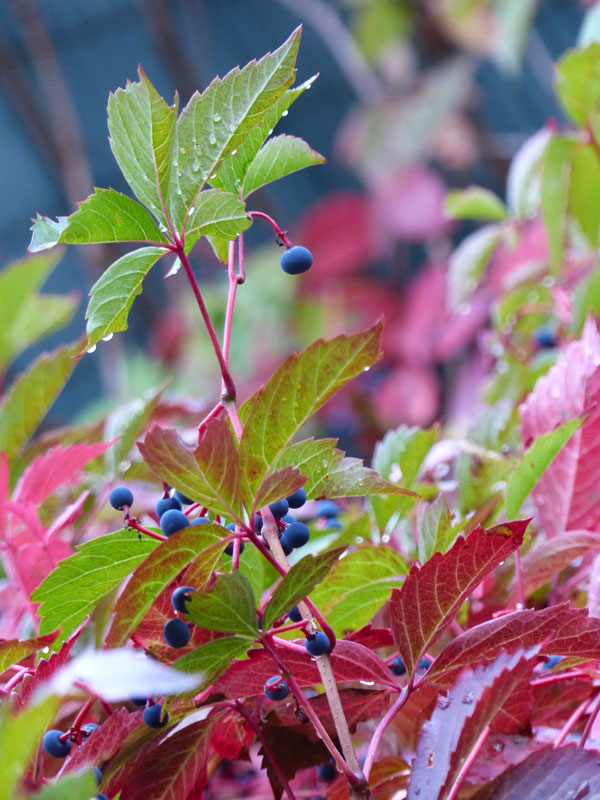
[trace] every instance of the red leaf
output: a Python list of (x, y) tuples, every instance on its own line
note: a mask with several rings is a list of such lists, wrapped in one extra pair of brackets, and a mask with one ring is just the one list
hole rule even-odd
[(600, 790), (600, 773), (598, 769), (598, 753), (572, 747), (563, 747), (555, 749), (551, 747), (532, 754), (521, 763), (505, 771), (493, 781), (481, 788), (472, 796), (471, 800), (530, 800), (582, 800), (597, 797)]
[(565, 722), (577, 705), (590, 696), (593, 691), (592, 674), (589, 680), (578, 678), (540, 685), (533, 687), (534, 695), (534, 706), (532, 716), (532, 724), (536, 726), (544, 725), (548, 726), (559, 727)]
[[(385, 664), (376, 654), (359, 644), (346, 640), (339, 640), (331, 656), (332, 669), (338, 682), (356, 681), (367, 681), (396, 687), (393, 676)], [(274, 674), (274, 661), (266, 651), (250, 650), (246, 660), (236, 661), (215, 685), (216, 691), (224, 693), (228, 697), (245, 697), (263, 693), (265, 681)], [(305, 653), (278, 647), (281, 658), (301, 686), (311, 686), (321, 683), (321, 678), (315, 662)]]
[(202, 721), (190, 724), (173, 733), (165, 738), (155, 739), (140, 751), (133, 761), (127, 764), (127, 769), (119, 772), (111, 779), (105, 793), (112, 797), (121, 789), (120, 800), (186, 800), (192, 791), (199, 791), (206, 783), (206, 770), (210, 749), (210, 734), (217, 718), (211, 717)]
[(450, 551), (443, 555), (437, 551), (422, 567), (413, 566), (401, 589), (393, 590), (390, 602), (392, 629), (396, 643), (409, 673), (413, 672), (415, 666), (444, 629), (449, 625), (460, 607), (483, 578), (520, 546), (528, 521), (518, 521), (495, 526), (485, 531), (479, 526), (466, 539), (459, 537)]
[(424, 725), (418, 743), (416, 757), (413, 762), (407, 800), (442, 800), (446, 797), (464, 762), (484, 729), (492, 720), (518, 684), (531, 672), (538, 648), (533, 648), (526, 653), (521, 649), (512, 654), (502, 653), (491, 663), (464, 670), (457, 682), (449, 691), (446, 697), (440, 697), (430, 720)]
[(529, 673), (515, 688), (491, 724), (491, 729), (498, 733), (512, 734), (521, 732), (529, 726), (534, 705), (534, 694), (529, 682), (530, 678)]
[(221, 757), (231, 760), (237, 758), (243, 748), (248, 747), (252, 740), (254, 735), (252, 728), (236, 710), (228, 710), (225, 714), (219, 713), (219, 722), (213, 727), (210, 739), (210, 744)]
[[(537, 543), (521, 560), (524, 592), (527, 597), (550, 580), (577, 558), (586, 554), (592, 550), (600, 550), (600, 534), (589, 531), (568, 531), (559, 537)], [(514, 605), (518, 600), (519, 595), (518, 588), (514, 586), (508, 605)]]
[(106, 719), (99, 729), (95, 730), (84, 743), (80, 749), (73, 748), (64, 767), (64, 772), (75, 772), (88, 765), (94, 764), (99, 766), (104, 762), (113, 758), (120, 750), (127, 736), (135, 729), (142, 724), (143, 709), (131, 713), (126, 708), (121, 708)]
[(590, 317), (586, 323), (581, 340), (572, 343), (562, 351), (556, 363), (547, 374), (538, 380), (533, 391), (520, 407), (522, 439), (528, 442), (553, 429), (567, 420), (583, 414), (588, 415), (584, 422), (555, 458), (533, 489), (533, 495), (543, 527), (549, 536), (555, 536), (569, 529), (596, 530), (600, 524), (600, 460), (596, 457), (600, 443), (600, 337), (594, 320)]
[(355, 642), (373, 650), (385, 647), (392, 647), (394, 643), (393, 637), (390, 628), (374, 628), (370, 622), (367, 625), (345, 637), (345, 640)]
[(22, 474), (15, 488), (13, 499), (20, 502), (27, 501), (39, 505), (60, 486), (67, 484), (74, 485), (77, 481), (77, 475), (84, 466), (110, 448), (115, 441), (90, 444), (85, 442), (69, 445), (65, 447), (58, 446), (35, 458)]
[(52, 653), (48, 659), (41, 660), (37, 665), (34, 673), (31, 677), (27, 677), (23, 680), (18, 702), (21, 708), (27, 704), (37, 689), (53, 677), (58, 670), (67, 664), (71, 649), (88, 623), (87, 619), (71, 636), (69, 640), (65, 641), (58, 652)]
[(509, 649), (518, 646), (525, 648), (542, 643), (542, 654), (571, 656), (592, 659), (600, 658), (600, 620), (588, 617), (587, 610), (572, 608), (569, 602), (538, 611), (530, 610), (517, 611), (480, 624), (458, 636), (446, 646), (434, 663), (426, 677), (440, 684), (448, 684), (452, 682), (458, 670), (483, 658), (493, 659), (502, 649)]

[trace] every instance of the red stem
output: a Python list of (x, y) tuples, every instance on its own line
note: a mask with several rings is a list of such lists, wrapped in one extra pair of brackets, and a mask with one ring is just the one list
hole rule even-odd
[(577, 678), (586, 678), (590, 680), (593, 678), (589, 673), (581, 671), (573, 671), (571, 672), (565, 671), (530, 681), (530, 686), (534, 687), (551, 684), (570, 679)]
[(232, 703), (226, 703), (229, 707), (234, 709), (240, 713), (252, 728), (259, 741), (266, 756), (277, 775), (280, 782), (291, 800), (296, 800), (295, 796), (278, 761), (262, 733), (261, 729), (239, 700), (237, 700)]
[(410, 693), (410, 689), (408, 686), (403, 688), (399, 696), (379, 723), (371, 739), (364, 764), (363, 771), (368, 780), (370, 773), (375, 756), (383, 735), (392, 720), (404, 704), (408, 698)]
[(237, 281), (240, 285), (244, 283), (246, 278), (245, 271), (244, 246), (244, 240), (243, 233), (240, 233), (238, 239), (238, 274)]
[(265, 635), (273, 636), (278, 635), (282, 632), (299, 628), (304, 628), (307, 624), (307, 620), (300, 620), (302, 621), (291, 623), (271, 630)]
[(459, 791), (470, 769), (482, 748), (490, 732), (490, 727), (487, 725), (480, 735), (466, 760), (465, 760), (453, 785), (446, 799), (447, 800), (456, 800)]
[(168, 537), (156, 533), (144, 527), (134, 518), (129, 517), (126, 521), (127, 527), (131, 528), (152, 538), (156, 539), (160, 541), (166, 541)]
[(235, 240), (229, 242), (228, 261), (228, 270), (229, 286), (225, 318), (222, 350), (225, 363), (229, 365), (229, 357), (233, 316), (238, 282), (235, 270)]
[(10, 678), (4, 686), (3, 691), (7, 694), (16, 686), (22, 681), (27, 674), (33, 674), (33, 670), (27, 668), (23, 668), (22, 670), (18, 672)]
[(250, 211), (248, 213), (250, 217), (264, 219), (273, 229), (277, 235), (288, 249), (292, 247), (292, 245), (287, 235), (287, 231), (282, 230), (275, 220), (266, 213), (258, 211)]
[(239, 565), (241, 549), (241, 541), (239, 537), (236, 537), (233, 542), (232, 568), (234, 570), (239, 570)]
[[(593, 725), (600, 710), (600, 702), (597, 702), (595, 707), (589, 717), (587, 721), (582, 735), (578, 744), (578, 748), (583, 749), (586, 741), (592, 729)], [(597, 692), (595, 696), (597, 698)]]
[(205, 304), (197, 281), (185, 252), (182, 244), (179, 242), (176, 252), (184, 268), (196, 300), (220, 368), (223, 386), (223, 397), (222, 399), (225, 406), (226, 401), (234, 402), (236, 397), (236, 390), (234, 382), (226, 363), (211, 319)]
[(554, 741), (553, 746), (555, 749), (561, 746), (568, 734), (573, 728), (581, 717), (584, 715), (588, 708), (595, 698), (595, 696), (588, 698), (578, 706), (569, 718)]
[(224, 410), (224, 404), (220, 401), (216, 405), (205, 417), (200, 423), (198, 427), (198, 443), (200, 442), (205, 432), (208, 422), (213, 419), (218, 417), (220, 413)]
[(86, 702), (76, 717), (73, 724), (70, 729), (59, 737), (60, 741), (66, 741), (72, 733), (79, 732), (82, 724), (89, 711), (96, 701), (96, 697), (93, 698), (86, 701)]

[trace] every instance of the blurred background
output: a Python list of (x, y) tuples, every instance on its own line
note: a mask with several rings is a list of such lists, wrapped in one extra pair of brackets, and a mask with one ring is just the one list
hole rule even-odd
[[(320, 433), (338, 436), (342, 447), (367, 458), (381, 433), (402, 423), (425, 426), (446, 418), (455, 403), (461, 376), (468, 369), (490, 312), (484, 301), (450, 314), (445, 305), (445, 270), (453, 247), (474, 226), (450, 222), (443, 210), (446, 189), (479, 183), (503, 195), (508, 163), (526, 139), (546, 125), (565, 125), (554, 94), (554, 60), (575, 44), (589, 3), (570, 0), (89, 0), (5, 0), (0, 6), (0, 164), (3, 187), (0, 197), (0, 266), (25, 255), (31, 218), (37, 212), (53, 217), (69, 214), (97, 186), (129, 191), (109, 149), (105, 109), (109, 92), (137, 77), (138, 63), (169, 102), (177, 89), (182, 107), (196, 89), (204, 89), (213, 77), (277, 47), (300, 22), (304, 26), (298, 66), (299, 82), (319, 72), (319, 80), (292, 107), (276, 130), (304, 137), (328, 162), (287, 178), (252, 196), (250, 208), (269, 212), (293, 239), (314, 251), (314, 268), (300, 279), (285, 275), (278, 266), (280, 253), (270, 228), (257, 221), (246, 235), (248, 280), (239, 292), (231, 361), (242, 399), (255, 389), (289, 352), (318, 337), (356, 330), (386, 315), (385, 360), (323, 410)], [(162, 261), (148, 278), (130, 316), (130, 329), (83, 358), (45, 423), (49, 426), (89, 422), (158, 388), (192, 414), (216, 402), (219, 379), (183, 274), (164, 280)], [(63, 253), (45, 284), (48, 337), (3, 365), (5, 386), (42, 350), (79, 338), (83, 330), (87, 291), (106, 267), (126, 251), (115, 245), (70, 249)], [(227, 277), (207, 246), (198, 245), (192, 256), (218, 330), (222, 324)], [(533, 232), (529, 255), (539, 245)]]

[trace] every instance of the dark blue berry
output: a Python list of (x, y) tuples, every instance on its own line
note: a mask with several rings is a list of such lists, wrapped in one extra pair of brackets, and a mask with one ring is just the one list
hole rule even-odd
[(553, 669), (561, 661), (562, 657), (558, 655), (551, 655), (543, 665), (543, 669), (548, 670)]
[(282, 499), (273, 503), (269, 504), (269, 508), (276, 519), (284, 516), (289, 511), (289, 507), (288, 503), (286, 499)]
[(281, 267), (285, 273), (294, 275), (303, 273), (309, 269), (313, 261), (312, 253), (306, 248), (302, 246), (293, 246), (282, 254), (280, 261)]
[(290, 543), (286, 535), (287, 532), (284, 532), (280, 538), (280, 543), (282, 548), (285, 555), (290, 555), (294, 548)]
[(305, 646), (308, 653), (312, 656), (321, 656), (329, 651), (330, 644), (329, 639), (325, 633), (318, 631), (311, 639), (307, 638), (305, 641)]
[(289, 543), (294, 548), (298, 548), (304, 546), (308, 541), (310, 537), (310, 529), (304, 523), (298, 522), (294, 522), (285, 529), (284, 535)]
[(337, 771), (335, 766), (335, 762), (332, 759), (328, 761), (317, 766), (317, 771), (319, 778), (325, 782), (331, 782), (335, 780), (337, 776)]
[(336, 517), (326, 517), (325, 528), (332, 530), (342, 530), (343, 526), (342, 522)]
[(184, 647), (189, 643), (191, 636), (189, 625), (183, 620), (179, 618), (172, 618), (165, 623), (163, 630), (163, 635), (166, 642), (170, 647), (179, 649)]
[(165, 713), (161, 721), (162, 707), (159, 703), (146, 708), (143, 713), (143, 720), (146, 725), (152, 728), (161, 728), (167, 725), (169, 717), (168, 713)]
[(92, 769), (93, 772), (95, 777), (98, 784), (99, 785), (101, 784), (103, 776), (101, 771), (97, 766), (93, 766)]
[(59, 730), (50, 730), (44, 734), (42, 743), (44, 751), (49, 755), (58, 758), (63, 758), (67, 756), (71, 749), (71, 741), (67, 739), (66, 741), (61, 741), (59, 737), (63, 735), (63, 732)]
[(129, 488), (124, 486), (120, 486), (114, 488), (110, 493), (109, 498), (109, 502), (114, 509), (118, 510), (122, 510), (124, 506), (131, 507), (134, 499), (133, 494)]
[(160, 527), (164, 535), (169, 537), (178, 531), (190, 525), (189, 519), (181, 510), (172, 509), (165, 512), (160, 519)]
[(422, 657), (419, 661), (417, 665), (417, 668), (427, 670), (431, 665), (433, 663), (432, 660), (426, 657)]
[(210, 524), (211, 521), (206, 517), (202, 516), (195, 518), (191, 524), (192, 525), (206, 524)]
[[(227, 545), (224, 552), (229, 556), (233, 556), (234, 547), (234, 543), (232, 541), (231, 543)], [(240, 550), (240, 554), (243, 552), (244, 548), (244, 542), (241, 542)]]
[(180, 501), (175, 497), (164, 497), (159, 499), (156, 503), (155, 508), (156, 513), (159, 518), (167, 511), (173, 509), (177, 510), (181, 510), (182, 507)]
[(538, 347), (550, 349), (557, 347), (557, 341), (554, 333), (549, 327), (543, 327), (538, 329), (535, 336)]
[(288, 613), (288, 618), (294, 622), (300, 622), (302, 618), (302, 616), (297, 606), (294, 606)]
[(265, 695), (272, 700), (283, 700), (289, 695), (289, 688), (287, 683), (280, 675), (269, 678), (265, 683), (264, 688)]
[(323, 500), (318, 503), (316, 514), (319, 517), (336, 517), (339, 513), (339, 506), (334, 501), (330, 500)]
[(280, 518), (282, 522), (286, 522), (284, 523), (289, 524), (296, 522), (296, 518), (290, 514), (289, 513)]
[(171, 603), (174, 609), (179, 612), (184, 614), (188, 612), (187, 604), (190, 599), (190, 593), (196, 591), (193, 587), (187, 586), (181, 586), (173, 591), (171, 598)]
[(296, 509), (302, 507), (306, 503), (307, 497), (305, 490), (301, 487), (293, 493), (293, 494), (286, 498), (290, 508)]
[(190, 505), (194, 503), (194, 501), (179, 491), (175, 489), (174, 495), (179, 501), (182, 505)]
[(406, 667), (401, 657), (402, 656), (397, 656), (390, 664), (390, 669), (392, 673), (398, 676), (401, 676), (407, 673)]
[(109, 800), (107, 796), (106, 795), (102, 793), (98, 793), (95, 797), (95, 800)]
[(130, 702), (136, 706), (140, 707), (145, 706), (147, 702), (147, 698), (143, 697), (139, 697), (131, 696), (129, 698)]
[(87, 723), (80, 728), (82, 732), (87, 738), (96, 730), (100, 730), (100, 725), (96, 723)]
[(263, 525), (262, 517), (257, 513), (255, 513), (254, 516), (254, 528), (255, 532), (260, 533), (262, 529)]
[(229, 523), (225, 526), (226, 528), (226, 529), (231, 531), (234, 532), (236, 531), (236, 524), (234, 523)]

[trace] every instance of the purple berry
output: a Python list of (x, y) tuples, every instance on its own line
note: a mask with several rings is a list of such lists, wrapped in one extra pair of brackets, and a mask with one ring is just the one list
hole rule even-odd
[(283, 700), (289, 695), (289, 688), (287, 683), (281, 676), (277, 675), (270, 678), (265, 682), (264, 689), (265, 695), (272, 700)]
[(283, 517), (289, 511), (289, 507), (288, 503), (286, 499), (282, 499), (273, 503), (269, 504), (269, 508), (276, 519)]
[(169, 646), (178, 649), (185, 647), (189, 643), (191, 636), (191, 632), (188, 623), (179, 618), (172, 618), (165, 623), (163, 630), (163, 635), (166, 642)]
[(181, 511), (176, 509), (172, 509), (165, 512), (160, 519), (160, 526), (163, 534), (169, 537), (178, 531), (190, 525), (189, 518)]
[(294, 548), (289, 541), (286, 535), (287, 531), (281, 535), (280, 539), (280, 543), (282, 548), (285, 555), (290, 555)]
[(312, 253), (306, 248), (302, 246), (293, 246), (282, 254), (280, 261), (281, 267), (285, 273), (294, 275), (306, 272), (312, 264), (313, 260)]
[(325, 782), (332, 782), (336, 779), (337, 775), (337, 771), (335, 766), (335, 762), (332, 759), (317, 766), (317, 772), (321, 780)]
[(59, 738), (63, 735), (63, 731), (54, 729), (49, 731), (44, 734), (42, 742), (43, 748), (47, 754), (56, 758), (63, 758), (67, 756), (71, 749), (71, 741), (68, 739), (62, 742)]
[(307, 651), (310, 655), (315, 657), (320, 656), (328, 652), (330, 647), (329, 639), (325, 633), (319, 631), (311, 637), (305, 640), (305, 646)]
[(310, 530), (308, 526), (300, 522), (294, 522), (285, 529), (284, 535), (292, 548), (298, 548), (304, 546), (308, 541), (310, 537)]
[(401, 656), (397, 656), (390, 664), (389, 667), (392, 673), (399, 676), (406, 674), (407, 670)]
[(172, 509), (181, 510), (182, 507), (180, 501), (175, 497), (170, 496), (161, 498), (156, 502), (155, 509), (157, 515), (160, 519), (165, 512)]
[(114, 488), (110, 493), (109, 498), (109, 502), (114, 509), (118, 510), (122, 510), (124, 506), (131, 507), (133, 504), (134, 499), (133, 494), (129, 488), (124, 486), (120, 486)]
[(196, 591), (193, 587), (187, 586), (181, 586), (173, 591), (171, 598), (171, 604), (176, 611), (186, 614), (188, 611), (187, 604), (190, 599), (190, 593)]
[(307, 498), (306, 491), (301, 487), (288, 497), (286, 499), (288, 503), (290, 508), (296, 509), (302, 507), (306, 502)]
[(165, 714), (161, 721), (162, 707), (159, 703), (146, 708), (143, 713), (143, 720), (146, 725), (152, 728), (161, 728), (167, 725), (169, 717), (168, 713)]

